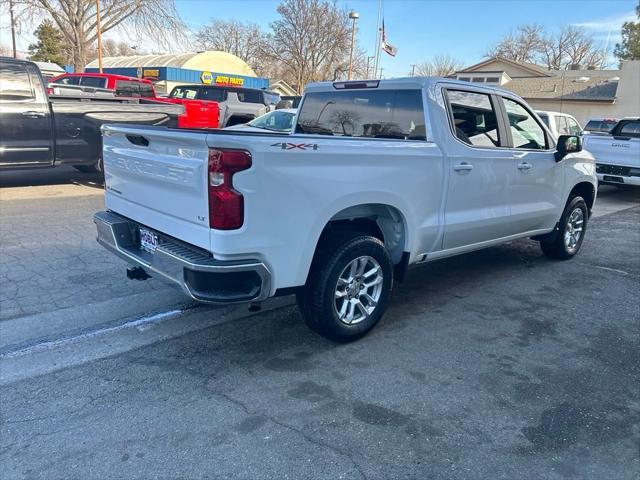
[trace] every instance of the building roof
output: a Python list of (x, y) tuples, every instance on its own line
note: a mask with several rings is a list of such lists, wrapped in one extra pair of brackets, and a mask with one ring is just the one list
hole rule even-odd
[(471, 73), (484, 66), (498, 61), (511, 64), (529, 71), (536, 76), (550, 76), (554, 74), (547, 68), (531, 63), (511, 60), (500, 56), (492, 57), (459, 71), (456, 73)]
[(553, 100), (594, 101), (615, 102), (621, 70), (550, 70), (544, 67), (526, 62), (515, 61), (501, 57), (492, 57), (455, 73), (456, 75), (463, 74), (469, 75), (494, 73), (496, 71), (478, 70), (494, 63), (510, 64), (531, 73), (531, 76), (511, 78), (500, 86), (517, 94), (526, 99)]
[(34, 63), (38, 66), (41, 71), (47, 71), (64, 73), (65, 71), (62, 67), (57, 64), (52, 62), (47, 62), (35, 61), (32, 63)]
[(585, 80), (576, 81), (576, 77), (565, 77), (559, 76), (539, 78), (523, 78), (513, 79), (502, 86), (526, 99), (536, 99), (586, 101), (604, 101), (611, 102), (615, 101), (619, 81), (602, 78), (588, 78), (584, 75)]
[[(203, 51), (178, 54), (156, 55), (141, 55), (110, 57), (104, 57), (102, 61), (103, 68), (131, 67), (137, 68), (150, 67), (174, 67), (192, 70), (207, 71), (214, 71), (255, 77), (257, 76), (253, 69), (242, 60), (233, 54), (221, 51)], [(98, 68), (98, 60), (94, 60), (88, 64), (85, 68)]]

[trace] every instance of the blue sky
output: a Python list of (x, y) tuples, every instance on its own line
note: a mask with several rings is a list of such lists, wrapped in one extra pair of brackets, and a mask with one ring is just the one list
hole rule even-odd
[[(506, 33), (524, 23), (537, 23), (556, 31), (566, 24), (579, 24), (588, 28), (598, 40), (606, 43), (608, 37), (611, 50), (619, 37), (620, 25), (626, 20), (635, 18), (634, 11), (636, 2), (632, 0), (594, 0), (588, 1), (554, 0), (471, 1), (453, 0), (444, 1), (426, 0), (384, 0), (383, 5), (388, 41), (398, 47), (398, 55), (394, 58), (381, 54), (384, 76), (406, 75), (410, 70), (410, 65), (421, 62), (438, 54), (448, 54), (468, 64), (476, 63), (482, 58), (490, 46)], [(265, 27), (279, 16), (276, 11), (279, 0), (177, 0), (178, 9), (191, 28), (196, 28), (209, 18), (234, 19), (253, 22)], [(373, 55), (376, 31), (377, 0), (339, 0), (338, 4), (357, 11), (360, 15), (358, 37), (359, 43)]]
[[(388, 41), (399, 48), (396, 58), (381, 54), (384, 77), (407, 75), (412, 65), (421, 62), (439, 54), (448, 54), (468, 65), (480, 61), (490, 46), (511, 30), (524, 23), (538, 23), (553, 32), (568, 24), (583, 25), (600, 41), (611, 49), (619, 39), (620, 26), (626, 20), (635, 19), (634, 10), (637, 0), (489, 0), (383, 0), (383, 7)], [(276, 10), (279, 0), (176, 0), (177, 8), (190, 28), (194, 30), (214, 19), (235, 19), (259, 24), (265, 28), (278, 17)], [(360, 14), (358, 37), (361, 46), (373, 56), (376, 33), (377, 0), (338, 0), (339, 5), (356, 11)], [(0, 42), (8, 47), (10, 40), (7, 29), (8, 15), (3, 14), (0, 20)], [(28, 33), (34, 29), (24, 25), (18, 47), (25, 50), (32, 38)], [(117, 38), (117, 33), (109, 32), (108, 37)], [(143, 39), (131, 43), (145, 44)]]

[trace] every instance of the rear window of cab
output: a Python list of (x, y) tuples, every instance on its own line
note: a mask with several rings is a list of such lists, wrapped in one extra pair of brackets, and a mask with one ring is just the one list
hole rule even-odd
[(296, 133), (307, 133), (351, 137), (378, 138), (410, 140), (426, 140), (425, 117), (421, 90), (355, 90), (320, 92), (310, 92), (305, 95), (298, 118)]

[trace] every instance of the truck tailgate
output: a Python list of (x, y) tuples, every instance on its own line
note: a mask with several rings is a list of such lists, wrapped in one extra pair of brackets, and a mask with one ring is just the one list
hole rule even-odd
[(596, 160), (596, 164), (602, 164), (632, 167), (640, 167), (640, 138), (615, 137), (610, 135), (603, 135), (591, 134), (584, 136), (583, 144), (583, 148), (591, 153)]
[(207, 183), (208, 151), (206, 133), (174, 130), (158, 127), (146, 128), (142, 126), (108, 125), (102, 127), (103, 135), (103, 157), (105, 176), (105, 203), (107, 208), (149, 227), (197, 246), (208, 249), (210, 244), (208, 210)]

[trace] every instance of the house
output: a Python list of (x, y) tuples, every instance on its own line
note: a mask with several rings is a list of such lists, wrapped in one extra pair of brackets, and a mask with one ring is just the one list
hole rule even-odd
[(583, 125), (592, 117), (606, 117), (617, 118), (640, 115), (640, 61), (625, 61), (620, 70), (605, 70), (581, 69), (577, 66), (568, 70), (556, 71), (530, 63), (514, 61), (500, 57), (493, 57), (459, 71), (452, 75), (455, 79), (466, 81), (494, 85), (510, 90), (524, 98), (534, 108), (538, 110), (558, 111), (571, 114)]

